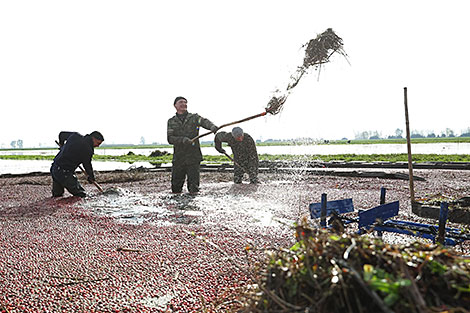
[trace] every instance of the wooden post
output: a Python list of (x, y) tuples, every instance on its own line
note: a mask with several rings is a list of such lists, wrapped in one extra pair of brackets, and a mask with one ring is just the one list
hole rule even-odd
[(381, 187), (380, 201), (380, 205), (381, 205), (385, 204), (386, 194), (386, 189), (385, 187)]
[(411, 201), (411, 205), (413, 206), (415, 202), (414, 188), (413, 175), (412, 159), (411, 148), (411, 141), (410, 137), (409, 120), (408, 110), (407, 91), (407, 87), (404, 87), (404, 99), (405, 111), (406, 129), (407, 143), (408, 159), (409, 179), (410, 197)]
[(445, 241), (445, 231), (446, 223), (448, 215), (448, 203), (446, 202), (441, 202), (439, 218), (438, 234), (437, 241), (438, 242), (444, 245)]
[[(386, 189), (385, 187), (381, 187), (380, 194), (380, 205), (381, 205), (385, 204), (386, 200)], [(377, 231), (377, 235), (380, 237), (382, 237), (383, 233), (382, 231)]]
[(325, 228), (326, 226), (327, 205), (327, 194), (325, 193), (321, 195), (321, 216), (320, 225)]

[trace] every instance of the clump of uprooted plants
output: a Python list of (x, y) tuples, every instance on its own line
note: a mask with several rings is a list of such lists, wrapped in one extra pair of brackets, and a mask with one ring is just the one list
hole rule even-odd
[(470, 306), (470, 259), (442, 246), (416, 242), (406, 245), (389, 245), (379, 239), (353, 234), (339, 234), (324, 230), (313, 229), (306, 226), (299, 226), (296, 231), (297, 241), (292, 247), (270, 253), (267, 262), (262, 267), (260, 282), (250, 291), (245, 309), (250, 312), (440, 312), (444, 310), (451, 312), (466, 312)]

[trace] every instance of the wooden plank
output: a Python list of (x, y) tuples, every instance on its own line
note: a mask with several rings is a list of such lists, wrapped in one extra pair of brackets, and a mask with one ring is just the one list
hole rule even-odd
[(374, 208), (362, 211), (359, 212), (359, 223), (358, 227), (360, 228), (371, 225), (377, 222), (377, 220), (385, 221), (385, 220), (397, 215), (399, 211), (399, 201), (395, 201), (375, 207)]
[[(326, 206), (327, 211), (325, 216), (330, 216), (335, 212), (338, 214), (353, 212), (354, 208), (352, 198), (347, 199), (337, 200), (327, 201)], [(311, 214), (311, 218), (321, 218), (321, 202), (317, 203), (310, 203), (309, 208)]]

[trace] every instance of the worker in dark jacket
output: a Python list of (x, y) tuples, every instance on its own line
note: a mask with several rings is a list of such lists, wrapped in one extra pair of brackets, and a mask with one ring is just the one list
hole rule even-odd
[(80, 184), (75, 174), (76, 168), (82, 163), (88, 177), (88, 182), (93, 183), (95, 178), (91, 162), (94, 152), (94, 148), (98, 146), (105, 140), (100, 132), (95, 131), (90, 134), (83, 136), (77, 132), (71, 132), (63, 131), (59, 133), (59, 139), (58, 143), (60, 147), (60, 151), (55, 157), (51, 169), (51, 175), (53, 180), (52, 193), (53, 198), (62, 196), (64, 192), (64, 188), (68, 190), (72, 195), (85, 198), (86, 194), (84, 189)]
[(249, 175), (250, 183), (254, 184), (259, 183), (258, 176), (258, 171), (259, 161), (255, 142), (251, 136), (243, 131), (240, 127), (234, 127), (231, 133), (223, 132), (218, 132), (215, 138), (215, 147), (218, 152), (225, 154), (227, 153), (222, 147), (222, 142), (226, 142), (231, 147), (234, 157), (235, 164), (234, 169), (234, 183), (238, 184), (242, 183), (243, 176), (245, 172)]
[(199, 191), (200, 177), (200, 163), (202, 160), (202, 155), (199, 142), (197, 138), (193, 143), (192, 139), (198, 136), (200, 127), (202, 127), (216, 133), (218, 129), (211, 121), (196, 114), (187, 112), (187, 100), (183, 97), (177, 97), (174, 101), (174, 106), (177, 114), (168, 120), (167, 131), (167, 141), (174, 146), (174, 150), (172, 164), (171, 188), (173, 193), (181, 193), (185, 181), (187, 176), (187, 187), (190, 193), (194, 194)]

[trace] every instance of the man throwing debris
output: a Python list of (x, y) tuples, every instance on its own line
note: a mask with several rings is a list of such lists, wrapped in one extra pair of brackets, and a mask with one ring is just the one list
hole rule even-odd
[(198, 115), (187, 111), (187, 100), (183, 97), (176, 97), (174, 101), (174, 106), (177, 114), (168, 120), (167, 131), (167, 141), (174, 146), (174, 150), (172, 164), (171, 188), (173, 193), (181, 193), (185, 181), (187, 176), (187, 187), (190, 193), (194, 194), (199, 191), (200, 177), (200, 163), (202, 160), (202, 155), (200, 147), (199, 140), (192, 141), (191, 138), (198, 137), (200, 125), (216, 134), (218, 127), (209, 120)]
[(59, 133), (59, 139), (58, 143), (60, 147), (60, 151), (55, 157), (51, 167), (51, 175), (53, 180), (52, 193), (53, 198), (62, 196), (64, 192), (64, 188), (68, 190), (72, 195), (80, 197), (86, 197), (85, 189), (80, 184), (75, 174), (76, 168), (82, 163), (88, 177), (88, 182), (94, 183), (95, 179), (93, 169), (91, 162), (94, 152), (94, 148), (99, 146), (104, 140), (102, 135), (99, 131), (94, 131), (90, 134), (83, 136), (77, 132), (69, 132), (63, 131)]
[(222, 147), (222, 142), (227, 142), (231, 148), (234, 156), (234, 160), (235, 164), (234, 169), (234, 183), (238, 184), (242, 183), (243, 176), (245, 172), (249, 175), (250, 183), (254, 184), (259, 183), (258, 176), (258, 169), (259, 163), (256, 145), (252, 137), (248, 134), (243, 132), (243, 130), (239, 127), (234, 127), (230, 133), (224, 132), (219, 132), (215, 137), (215, 147), (218, 152), (225, 154), (227, 154), (225, 150)]

